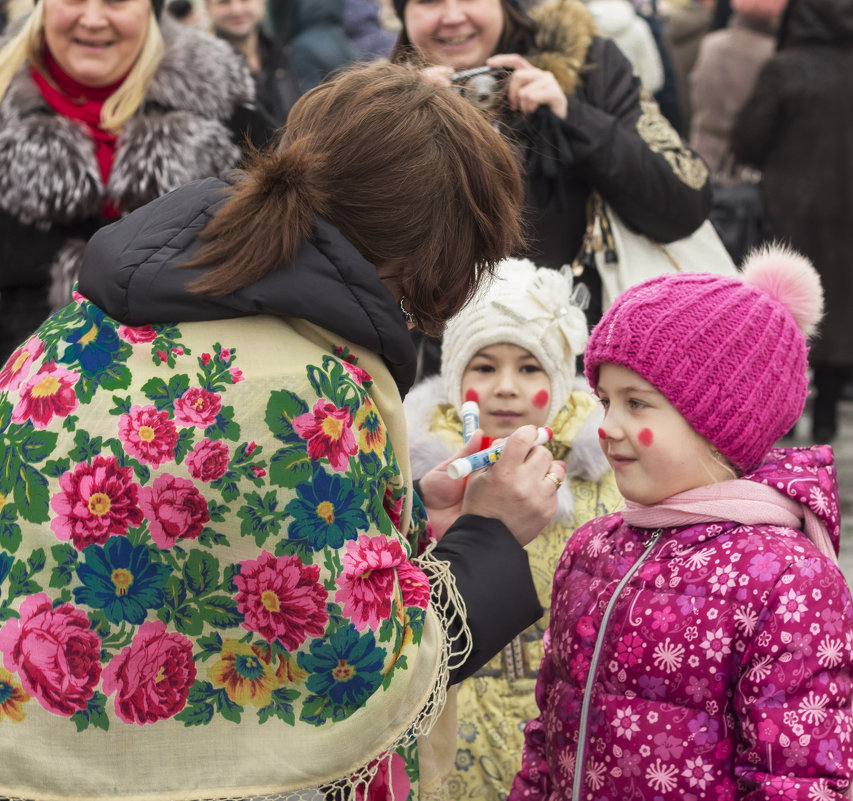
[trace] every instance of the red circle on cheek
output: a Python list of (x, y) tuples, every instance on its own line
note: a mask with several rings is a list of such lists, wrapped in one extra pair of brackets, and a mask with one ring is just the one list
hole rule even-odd
[(651, 445), (653, 441), (653, 434), (650, 429), (644, 428), (639, 432), (638, 437), (638, 441), (643, 445), (647, 447)]
[(599, 438), (604, 439), (606, 439), (606, 433), (603, 428), (599, 428), (598, 430), (598, 434)]
[(544, 408), (549, 402), (549, 393), (544, 389), (535, 394), (532, 400), (532, 404), (537, 408)]

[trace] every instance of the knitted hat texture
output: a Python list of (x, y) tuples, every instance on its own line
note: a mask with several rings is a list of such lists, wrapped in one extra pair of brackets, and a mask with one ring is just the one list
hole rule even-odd
[(479, 350), (497, 344), (511, 344), (527, 349), (539, 362), (551, 381), (551, 401), (546, 420), (551, 421), (569, 397), (575, 372), (575, 357), (582, 353), (588, 337), (588, 331), (585, 314), (573, 301), (571, 279), (552, 269), (538, 268), (528, 260), (506, 259), (500, 264), (494, 279), (485, 287), (447, 324), (443, 337), (441, 370), (450, 400), (459, 411), (463, 402), (462, 379), (467, 365)]
[(802, 413), (807, 393), (807, 342), (822, 314), (823, 300), (819, 277), (809, 261), (791, 251), (770, 247), (750, 255), (740, 277), (685, 273), (656, 277), (622, 293), (594, 329), (585, 353), (585, 373), (592, 387), (597, 387), (599, 368), (604, 363), (618, 364), (640, 375), (665, 396), (696, 431), (718, 449), (737, 470), (748, 471), (759, 466), (775, 442), (791, 428)]
[(751, 17), (769, 20), (780, 18), (787, 4), (788, 0), (731, 0), (731, 5), (733, 10)]

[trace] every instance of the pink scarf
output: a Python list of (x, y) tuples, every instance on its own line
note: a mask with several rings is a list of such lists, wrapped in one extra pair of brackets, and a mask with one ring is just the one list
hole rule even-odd
[(719, 482), (680, 493), (651, 506), (626, 501), (622, 516), (627, 524), (641, 528), (678, 527), (704, 523), (733, 521), (745, 525), (776, 525), (803, 530), (821, 553), (837, 563), (837, 556), (825, 524), (806, 506), (766, 485), (744, 479)]

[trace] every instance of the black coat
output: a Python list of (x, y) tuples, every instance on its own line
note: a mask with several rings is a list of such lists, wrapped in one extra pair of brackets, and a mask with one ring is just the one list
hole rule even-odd
[(841, 366), (853, 366), (853, 329), (849, 321), (853, 282), (850, 255), (853, 250), (853, 55), (853, 0), (791, 0), (781, 28), (779, 48), (760, 74), (753, 93), (738, 117), (732, 135), (732, 149), (738, 160), (758, 166), (764, 173), (763, 188), (771, 235), (786, 242), (809, 257), (822, 277), (827, 313), (811, 352), (813, 361)]

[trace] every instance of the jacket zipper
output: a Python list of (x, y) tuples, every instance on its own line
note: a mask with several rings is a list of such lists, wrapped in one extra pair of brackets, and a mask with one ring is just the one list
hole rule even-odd
[(585, 759), (588, 734), (588, 719), (593, 687), (609, 618), (616, 603), (623, 589), (644, 562), (662, 534), (664, 529), (657, 529), (652, 533), (651, 537), (646, 543), (645, 551), (622, 578), (612, 595), (605, 610), (596, 640), (587, 678), (581, 710), (578, 742), (575, 761), (573, 782), (572, 801), (580, 801), (581, 797), (583, 771), (582, 767)]

